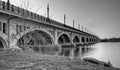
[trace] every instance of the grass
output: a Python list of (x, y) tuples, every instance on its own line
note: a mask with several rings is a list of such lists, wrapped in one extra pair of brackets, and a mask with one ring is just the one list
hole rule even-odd
[(68, 57), (53, 55), (39, 54), (41, 53), (28, 52), (16, 50), (11, 50), (12, 49), (8, 50), (0, 50), (0, 70), (120, 70), (115, 68), (110, 68), (97, 65), (93, 64), (90, 63), (77, 58), (73, 59), (68, 58)]

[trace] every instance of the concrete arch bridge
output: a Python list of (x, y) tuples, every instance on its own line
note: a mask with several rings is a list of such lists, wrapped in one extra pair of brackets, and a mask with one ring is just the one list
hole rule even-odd
[(25, 49), (26, 45), (27, 46), (30, 48), (36, 47), (47, 46), (63, 45), (82, 44), (82, 45), (96, 43), (100, 41), (100, 39), (96, 36), (92, 34), (76, 29), (72, 27), (68, 26), (56, 21), (43, 16), (37, 14), (24, 9), (20, 8), (16, 6), (12, 5), (7, 6), (6, 2), (0, 1), (0, 48), (20, 48)]

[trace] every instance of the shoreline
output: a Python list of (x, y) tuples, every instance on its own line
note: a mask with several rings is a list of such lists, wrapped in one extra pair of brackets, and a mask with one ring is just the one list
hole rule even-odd
[[(20, 70), (24, 69), (29, 70), (31, 69), (36, 70), (40, 69), (38, 70), (102, 70), (100, 69), (105, 70), (120, 70), (120, 69), (112, 67), (106, 67), (101, 65), (95, 64), (95, 61), (97, 61), (97, 59), (94, 60), (93, 59), (94, 58), (85, 58), (81, 59), (75, 58), (72, 59), (64, 56), (53, 55), (49, 55), (37, 53), (33, 53), (32, 51), (32, 53), (23, 51), (15, 50), (7, 50), (5, 51), (0, 51), (0, 68), (3, 70)], [(90, 60), (93, 60), (92, 63)]]

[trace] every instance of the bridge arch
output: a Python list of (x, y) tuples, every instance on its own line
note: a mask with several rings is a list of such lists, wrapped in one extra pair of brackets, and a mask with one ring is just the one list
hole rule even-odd
[(89, 38), (87, 36), (86, 41), (87, 42), (89, 42)]
[(31, 48), (35, 46), (36, 47), (38, 47), (44, 45), (52, 45), (54, 43), (54, 39), (52, 35), (48, 32), (44, 30), (41, 30), (37, 29), (35, 30), (27, 31), (24, 33), (25, 34), (21, 36), (17, 42), (17, 44), (20, 48), (24, 49), (25, 47), (24, 46), (26, 45), (30, 47)]
[(49, 36), (50, 34), (50, 36), (54, 41), (54, 38), (52, 34), (45, 29), (37, 28), (33, 28), (25, 30), (25, 32), (23, 32), (20, 34), (21, 36), (18, 35), (17, 37), (18, 39), (24, 35), (25, 34), (29, 32), (37, 30), (42, 31), (48, 34)]
[(92, 42), (92, 39), (90, 38), (89, 37), (89, 41)]
[(92, 42), (94, 42), (93, 39), (92, 37)]
[(7, 35), (6, 35), (1, 32), (0, 33), (0, 49), (3, 48), (7, 48), (7, 43), (6, 38), (7, 40)]
[(82, 43), (85, 43), (85, 37), (82, 37), (81, 40)]
[(62, 33), (58, 36), (57, 41), (57, 43), (60, 44), (71, 43), (71, 38), (69, 34), (67, 33)]
[(75, 35), (77, 36), (74, 36), (73, 41), (73, 43), (79, 43), (80, 41), (79, 36)]

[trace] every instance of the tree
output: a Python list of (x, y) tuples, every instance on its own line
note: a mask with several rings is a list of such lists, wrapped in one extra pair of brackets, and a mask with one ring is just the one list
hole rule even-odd
[[(35, 8), (34, 5), (33, 3), (32, 5), (32, 0), (19, 0), (20, 6), (18, 7), (22, 8), (27, 11), (33, 11), (31, 10)], [(23, 44), (22, 44), (24, 48), (27, 48), (27, 41), (29, 40), (26, 40), (25, 32), (26, 28), (26, 21), (22, 21), (23, 25), (22, 28), (23, 26), (22, 31), (24, 36), (20, 38), (23, 39)], [(27, 18), (27, 14), (24, 14), (24, 11), (21, 16), (25, 18)], [(7, 6), (11, 5), (10, 4), (10, 0), (7, 1)], [(40, 6), (37, 10), (36, 8), (36, 12), (40, 10), (41, 7)], [(21, 28), (19, 29), (21, 30)], [(21, 33), (21, 31), (19, 32)], [(21, 39), (20, 41), (22, 41)], [(21, 27), (21, 26), (20, 25), (20, 27)], [(22, 34), (20, 34), (20, 35), (21, 35)]]
[[(41, 8), (41, 6), (37, 8), (33, 6), (35, 6), (35, 4), (33, 4), (32, 0), (20, 0), (20, 4), (21, 2), (20, 7), (26, 10), (34, 12), (35, 13), (37, 13)], [(34, 10), (35, 11), (33, 11), (33, 10)]]

